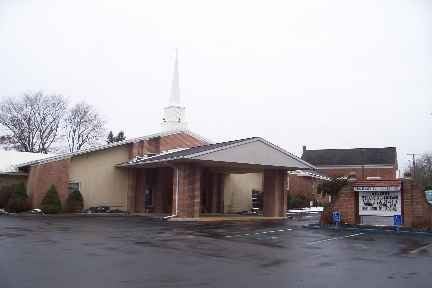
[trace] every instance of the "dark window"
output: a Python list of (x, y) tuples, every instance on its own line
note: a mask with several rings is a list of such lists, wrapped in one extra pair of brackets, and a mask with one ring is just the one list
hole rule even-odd
[(71, 193), (75, 191), (80, 191), (80, 187), (79, 182), (69, 182), (68, 185), (68, 192)]
[(145, 203), (145, 207), (148, 208), (153, 206), (153, 199), (152, 195), (153, 197), (152, 189), (150, 188), (146, 188), (145, 191), (144, 199)]

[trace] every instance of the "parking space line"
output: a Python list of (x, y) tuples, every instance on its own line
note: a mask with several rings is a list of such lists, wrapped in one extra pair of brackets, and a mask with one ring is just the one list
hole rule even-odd
[(418, 248), (414, 249), (410, 251), (409, 250), (409, 254), (414, 254), (420, 251), (421, 250), (426, 249), (430, 247), (432, 247), (432, 243), (428, 243), (428, 244), (422, 246)]
[[(275, 230), (262, 231), (258, 232), (253, 232), (241, 234), (237, 234), (227, 235), (223, 236), (226, 238), (241, 237), (246, 237), (254, 235), (260, 235), (264, 234), (273, 233), (289, 231), (293, 231), (293, 229), (289, 228), (285, 228), (287, 229), (278, 229), (277, 231)], [(269, 237), (272, 239), (276, 239), (277, 238)]]
[(343, 236), (335, 237), (321, 240), (313, 241), (306, 244), (316, 244), (320, 243), (327, 242), (335, 240), (339, 240), (341, 239), (354, 237), (359, 236), (364, 234), (366, 233), (354, 233), (356, 234), (352, 234)]

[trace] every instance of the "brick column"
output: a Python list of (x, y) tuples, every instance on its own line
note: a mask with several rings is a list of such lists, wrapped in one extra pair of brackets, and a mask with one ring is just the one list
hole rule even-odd
[(127, 202), (127, 211), (131, 213), (137, 212), (135, 210), (136, 185), (137, 175), (137, 169), (130, 168), (129, 170), (128, 168), (128, 183)]
[[(201, 176), (202, 170), (199, 166), (191, 164), (180, 164), (174, 168), (173, 179), (173, 201), (172, 210), (173, 214), (177, 214), (178, 217), (189, 218), (195, 218), (200, 216), (200, 205), (201, 183)], [(177, 211), (176, 210), (176, 196), (177, 192), (178, 194)]]
[(171, 213), (170, 206), (170, 201), (169, 197), (172, 197), (171, 191), (173, 186), (172, 181), (173, 176), (172, 175), (172, 168), (168, 167), (162, 167), (158, 168), (157, 175), (157, 183), (156, 188), (153, 195), (154, 207), (154, 213)]
[(146, 169), (136, 169), (136, 175), (135, 180), (136, 178), (135, 187), (135, 201), (134, 206), (133, 208), (135, 212), (139, 212), (140, 213), (144, 212), (144, 194), (146, 183)]
[(224, 175), (220, 173), (213, 173), (211, 176), (212, 178), (210, 190), (211, 192), (211, 212), (214, 213), (224, 213), (224, 193), (223, 180)]
[(263, 174), (264, 174), (263, 188), (264, 194), (264, 206), (263, 208), (265, 217), (286, 217), (287, 201), (287, 175), (286, 170), (265, 170)]

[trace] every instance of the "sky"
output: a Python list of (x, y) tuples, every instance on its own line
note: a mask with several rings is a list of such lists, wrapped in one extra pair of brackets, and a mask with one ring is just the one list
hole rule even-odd
[(301, 155), (302, 145), (312, 149), (397, 146), (400, 167), (407, 166), (409, 157), (405, 154), (432, 151), (432, 1), (365, 0), (321, 1), (222, 1), (178, 1), (38, 0), (0, 0), (0, 97), (14, 97), (30, 91), (63, 94), (72, 104), (83, 100), (93, 105), (103, 115), (109, 130), (124, 130), (127, 137), (136, 137), (160, 131), (163, 107), (168, 104), (176, 48), (178, 47), (181, 100), (186, 109), (188, 125), (191, 130), (213, 141), (220, 141), (255, 136), (260, 136), (297, 155)]

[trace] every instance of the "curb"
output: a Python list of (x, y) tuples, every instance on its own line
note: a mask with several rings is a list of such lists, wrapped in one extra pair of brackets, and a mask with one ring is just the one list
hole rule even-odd
[(380, 232), (400, 234), (417, 234), (432, 236), (432, 230), (418, 230), (410, 228), (402, 227), (397, 232), (394, 226), (372, 226), (350, 225), (342, 225), (337, 228), (333, 225), (310, 224), (308, 225), (302, 225), (303, 228), (308, 229), (317, 229), (315, 230), (321, 229), (325, 230), (344, 231), (353, 231), (353, 230), (357, 231), (374, 232)]

